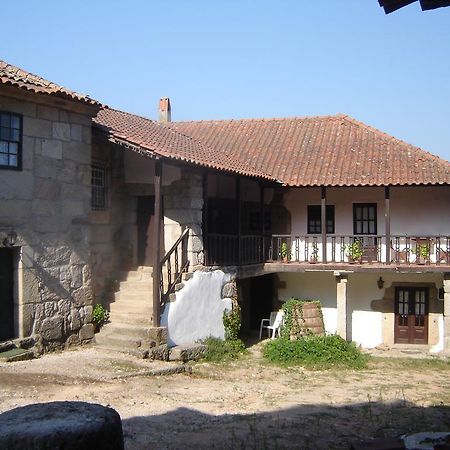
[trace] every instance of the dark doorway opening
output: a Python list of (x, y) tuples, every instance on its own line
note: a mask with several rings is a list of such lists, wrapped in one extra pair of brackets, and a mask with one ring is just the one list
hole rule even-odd
[(137, 261), (139, 266), (151, 266), (153, 263), (156, 247), (152, 239), (154, 223), (154, 216), (155, 196), (139, 196), (137, 204)]
[(0, 248), (0, 341), (4, 341), (15, 337), (14, 322), (14, 249), (6, 248)]
[(244, 333), (251, 333), (259, 330), (262, 319), (270, 317), (270, 313), (274, 307), (274, 276), (271, 274), (240, 280), (239, 281), (240, 294), (243, 298), (242, 307), (242, 326)]

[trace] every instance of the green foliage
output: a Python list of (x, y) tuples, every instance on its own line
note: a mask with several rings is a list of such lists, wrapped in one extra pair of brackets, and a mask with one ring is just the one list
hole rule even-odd
[(228, 340), (223, 340), (219, 338), (209, 337), (201, 342), (206, 345), (207, 349), (203, 357), (203, 360), (211, 362), (225, 362), (236, 359), (247, 351), (244, 343), (240, 339)]
[(291, 257), (291, 253), (288, 246), (286, 242), (281, 243), (281, 247), (280, 251), (282, 259), (288, 259), (288, 261)]
[(102, 326), (109, 321), (109, 312), (100, 304), (96, 304), (93, 310), (92, 318), (92, 322), (98, 327)]
[(416, 247), (411, 249), (411, 252), (424, 259), (428, 259), (430, 255), (430, 249), (428, 245), (424, 244), (418, 244)]
[(361, 369), (366, 367), (369, 356), (364, 354), (358, 349), (354, 343), (348, 342), (339, 336), (335, 335), (320, 336), (312, 335), (291, 341), (287, 338), (281, 338), (273, 340), (267, 342), (263, 349), (263, 356), (271, 362), (286, 366), (295, 365), (301, 365), (316, 369), (324, 369), (336, 367), (341, 368)]
[(322, 326), (323, 324), (323, 317), (322, 313), (321, 304), (319, 301), (311, 300), (302, 300), (291, 298), (284, 303), (282, 308), (284, 313), (284, 320), (283, 327), (281, 333), (282, 337), (289, 339), (291, 335), (298, 336), (308, 334), (308, 330), (305, 330), (301, 325), (301, 323), (293, 323), (293, 311), (298, 310), (302, 323), (303, 321), (303, 305), (306, 303), (312, 303), (317, 304), (322, 320)]
[(238, 301), (233, 301), (233, 305), (232, 310), (228, 311), (224, 311), (223, 316), (223, 322), (225, 330), (225, 340), (230, 341), (237, 340), (238, 336), (241, 326), (241, 309), (237, 302)]
[(349, 258), (354, 261), (356, 261), (362, 257), (363, 253), (363, 249), (361, 241), (357, 239), (352, 242), (352, 243), (345, 246), (346, 253)]

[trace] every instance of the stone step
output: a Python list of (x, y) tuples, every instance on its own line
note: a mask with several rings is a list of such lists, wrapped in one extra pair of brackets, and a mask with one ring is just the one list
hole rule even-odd
[(131, 324), (123, 324), (115, 322), (110, 322), (102, 327), (99, 334), (100, 334), (104, 337), (111, 336), (126, 336), (133, 339), (148, 339), (148, 334), (149, 326), (139, 326)]
[(112, 314), (110, 314), (110, 322), (113, 323), (125, 324), (142, 325), (148, 325), (148, 326), (152, 324), (152, 314), (144, 315), (140, 313), (128, 312), (115, 312)]
[(153, 310), (152, 305), (149, 304), (149, 301), (144, 302), (144, 301), (132, 301), (128, 302), (114, 302), (109, 305), (110, 309), (110, 314), (120, 313), (124, 313), (128, 312), (132, 313), (143, 314), (141, 315), (151, 314)]
[(120, 276), (120, 280), (125, 281), (129, 281), (152, 280), (153, 276), (153, 270), (150, 266), (149, 268), (143, 268), (139, 270), (126, 272), (121, 272)]
[(153, 287), (153, 281), (151, 280), (141, 280), (137, 281), (124, 281), (120, 282), (119, 292), (120, 291), (132, 291), (130, 292), (137, 291), (152, 291)]
[(153, 297), (153, 291), (146, 291), (142, 292), (138, 291), (131, 292), (131, 291), (120, 291), (114, 294), (115, 302), (122, 302), (126, 303), (131, 302), (151, 302)]

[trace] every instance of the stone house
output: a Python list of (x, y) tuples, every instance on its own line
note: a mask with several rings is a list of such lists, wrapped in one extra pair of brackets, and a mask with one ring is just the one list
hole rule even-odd
[[(45, 348), (92, 338), (91, 314), (93, 302), (102, 302), (111, 310), (111, 322), (95, 337), (102, 345), (133, 349), (137, 341), (160, 340), (166, 328), (170, 345), (190, 343), (210, 335), (223, 336), (222, 314), (237, 300), (241, 306), (244, 331), (250, 332), (289, 296), (322, 301), (326, 330), (371, 348), (381, 343), (425, 345), (435, 351), (450, 348), (450, 163), (343, 115), (305, 118), (170, 123), (170, 101), (161, 99), (159, 122), (106, 107), (45, 81), (24, 87), (28, 74), (1, 76), (2, 112), (18, 115), (23, 121), (23, 168), (0, 168), (0, 174), (11, 178), (0, 200), (0, 231), (4, 240), (0, 265), (8, 280), (10, 323), (15, 324), (8, 337), (36, 336)], [(53, 92), (39, 92), (38, 87), (47, 84)], [(19, 176), (30, 177), (28, 191)]]
[[(0, 327), (0, 342), (16, 338), (36, 337), (36, 347), (41, 351), (90, 340), (93, 336), (90, 255), (91, 163), (91, 122), (101, 105), (87, 96), (78, 94), (4, 62), (0, 61)], [(22, 345), (34, 345), (32, 341)]]
[[(366, 347), (384, 344), (425, 345), (434, 352), (449, 347), (450, 319), (450, 163), (344, 115), (306, 118), (159, 123), (112, 109), (102, 109), (93, 122), (101, 146), (110, 145), (123, 155), (120, 195), (126, 195), (127, 223), (120, 233), (127, 242), (132, 268), (150, 264), (154, 270), (152, 291), (144, 295), (148, 308), (145, 313), (136, 311), (132, 323), (153, 313), (153, 326), (167, 326), (170, 344), (184, 344), (211, 335), (223, 336), (222, 315), (235, 295), (242, 307), (244, 330), (250, 331), (259, 327), (260, 320), (290, 297), (320, 300), (323, 306), (326, 331), (339, 334)], [(111, 307), (119, 312), (119, 323), (133, 300), (129, 291), (139, 287), (130, 281), (120, 284), (120, 291)], [(142, 219), (144, 201), (150, 204), (148, 220)], [(160, 105), (163, 117), (171, 105), (164, 99)], [(194, 272), (183, 281), (183, 270)], [(123, 328), (112, 329), (115, 335)], [(131, 280), (139, 276), (133, 271)]]

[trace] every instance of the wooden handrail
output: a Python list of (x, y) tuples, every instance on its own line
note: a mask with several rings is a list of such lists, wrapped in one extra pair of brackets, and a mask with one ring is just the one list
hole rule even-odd
[[(169, 295), (175, 291), (175, 287), (181, 280), (182, 274), (188, 271), (187, 270), (190, 262), (187, 256), (187, 247), (189, 235), (189, 228), (186, 228), (161, 260), (160, 265), (160, 301), (161, 305), (168, 301)], [(165, 266), (167, 271), (167, 283), (164, 282), (164, 270)], [(181, 243), (181, 264), (180, 262), (179, 249)], [(174, 257), (173, 266), (175, 267), (172, 267), (172, 256)], [(165, 288), (165, 283), (168, 287)]]

